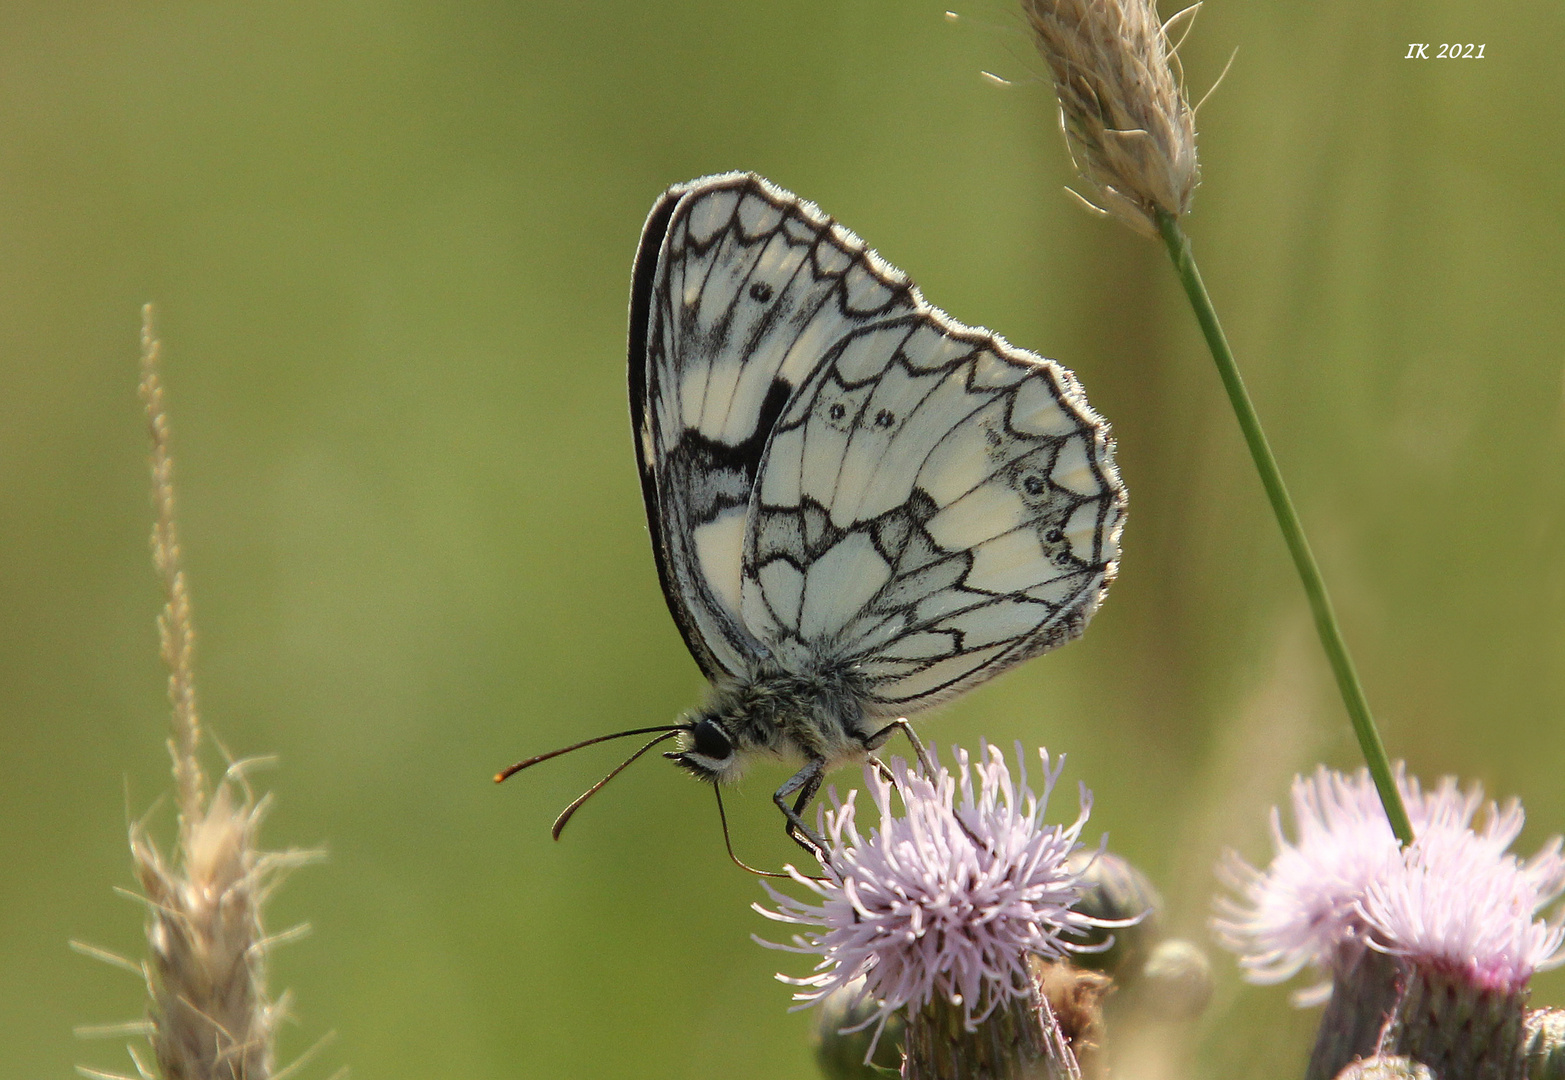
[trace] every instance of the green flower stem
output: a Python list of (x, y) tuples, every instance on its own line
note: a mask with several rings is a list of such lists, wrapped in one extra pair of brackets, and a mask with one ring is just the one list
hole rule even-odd
[(1173, 215), (1158, 211), (1159, 229), (1205, 336), (1270, 503), (1310, 603), (1318, 635), (1326, 653), (1363, 754), (1395, 835), (1405, 845), (1412, 843), (1411, 826), (1392, 775), (1387, 755), (1350, 657), (1322, 577), (1191, 252), (1189, 241)]

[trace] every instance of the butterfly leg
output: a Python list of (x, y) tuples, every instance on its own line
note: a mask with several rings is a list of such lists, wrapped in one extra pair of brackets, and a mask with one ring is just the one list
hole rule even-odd
[(888, 737), (899, 730), (906, 736), (914, 751), (921, 770), (924, 775), (932, 777), (935, 771), (931, 760), (922, 741), (914, 730), (909, 720), (905, 717), (901, 717), (872, 734), (865, 742), (866, 748), (875, 748), (883, 744)]
[[(818, 859), (822, 858), (829, 848), (825, 840), (807, 826), (801, 816), (803, 810), (814, 796), (823, 781), (825, 762), (821, 759), (813, 759), (788, 780), (774, 793), (773, 800), (782, 812), (787, 822), (785, 829), (786, 835)], [(786, 800), (796, 792), (797, 796), (791, 808)]]
[[(906, 717), (899, 718), (873, 734), (865, 744), (871, 746), (881, 743), (898, 729), (907, 737), (916, 755), (923, 776), (933, 779), (935, 775), (933, 763), (923, 743)], [(973, 831), (959, 815), (955, 815), (956, 822), (971, 841), (980, 848), (986, 849), (989, 845)], [(873, 753), (868, 758), (886, 779), (892, 780), (889, 769)]]

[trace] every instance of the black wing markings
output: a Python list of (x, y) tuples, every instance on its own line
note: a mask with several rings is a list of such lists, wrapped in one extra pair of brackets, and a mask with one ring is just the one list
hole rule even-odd
[(648, 405), (649, 341), (654, 284), (669, 224), (683, 192), (678, 188), (671, 188), (656, 202), (645, 223), (633, 266), (628, 335), (628, 384), (634, 448), (656, 569), (667, 606), (692, 657), (709, 680), (717, 678), (723, 670), (696, 625), (682, 593), (682, 583), (676, 579), (671, 562), (667, 532), (664, 527), (655, 461), (655, 427)]
[[(670, 188), (654, 207), (645, 225), (633, 272), (628, 356), (630, 399), (638, 465), (660, 583), (671, 612), (692, 655), (710, 680), (737, 670), (748, 656), (763, 650), (715, 594), (693, 548), (695, 529), (744, 504), (772, 429), (797, 385), (784, 376), (782, 367), (835, 298), (835, 315), (847, 324), (835, 336), (852, 331), (852, 322), (912, 301), (912, 286), (824, 213), (752, 174), (728, 174)], [(780, 237), (786, 249), (806, 247), (782, 283), (764, 282), (770, 304), (746, 333), (737, 361), (742, 375), (764, 345), (773, 370), (752, 427), (738, 442), (723, 441), (687, 424), (681, 386), (664, 383), (683, 379), (688, 365), (702, 361), (701, 410), (705, 411), (715, 367), (711, 345), (730, 346), (736, 309), (750, 293), (756, 269)], [(787, 328), (773, 341), (765, 341), (785, 312), (781, 299), (795, 287), (806, 264), (812, 271)], [(711, 275), (726, 270), (733, 286), (715, 320), (701, 326), (702, 305), (719, 303)], [(745, 221), (755, 196), (765, 203), (773, 220), (763, 227)], [(691, 362), (686, 338), (708, 337), (708, 349)], [(730, 393), (717, 432), (727, 432), (738, 396)], [(701, 284), (687, 304), (691, 270), (702, 273)], [(870, 304), (855, 302), (854, 273), (870, 284), (857, 283)], [(820, 365), (818, 356), (811, 361), (801, 383)], [(717, 245), (729, 245), (737, 254), (727, 257)], [(695, 231), (691, 219), (704, 214)], [(808, 295), (822, 283), (818, 298)]]
[[(834, 460), (837, 470), (826, 503), (840, 497), (842, 472), (859, 436), (871, 422), (893, 428), (898, 418), (878, 414), (866, 421), (875, 391), (895, 368), (928, 380), (915, 398), (901, 402), (909, 423), (945, 379), (958, 376), (972, 403), (939, 419), (943, 430), (907, 473), (913, 485), (906, 505), (869, 517), (857, 515), (849, 528), (829, 525), (829, 510), (802, 490), (809, 446), (798, 447), (798, 486), (786, 493), (798, 501), (764, 499), (765, 485), (757, 489), (745, 559), (745, 577), (762, 585), (755, 591), (793, 655), (815, 655), (858, 641), (845, 658), (862, 660), (872, 702), (894, 707), (915, 700), (924, 705), (1076, 635), (1105, 590), (1114, 562), (1103, 558), (1111, 517), (1116, 527), (1124, 496), (1112, 469), (1106, 426), (1086, 405), (1073, 378), (1052, 363), (1015, 349), (994, 335), (954, 325), (935, 308), (898, 320), (909, 326), (889, 347), (890, 357), (859, 378), (845, 377), (838, 362), (851, 339), (840, 341), (797, 395), (774, 432), (774, 440), (820, 420), (850, 433)], [(945, 495), (947, 507), (989, 483), (1006, 482), (1026, 507), (1026, 516), (1012, 528), (950, 551), (934, 542), (922, 525), (938, 510), (916, 479), (944, 442), (984, 410), (998, 411), (1005, 434), (990, 437), (1006, 445), (978, 480)], [(848, 623), (824, 640), (801, 641), (807, 567), (854, 532), (863, 532), (891, 574)], [(1029, 530), (1049, 545), (1045, 554), (1057, 572), (1027, 586), (998, 590), (970, 581), (977, 548)], [(1042, 381), (1066, 428), (1052, 433), (1027, 430), (1014, 418), (1027, 380)], [(917, 368), (901, 350), (920, 324), (966, 347), (939, 363)], [(1093, 483), (1090, 494), (1055, 483), (1055, 463), (1068, 442), (1087, 439), (1080, 448)], [(1063, 527), (1088, 502), (1095, 504), (1090, 552), (1082, 559), (1064, 541)], [(779, 610), (763, 578), (780, 561), (796, 576), (777, 592), (794, 610)], [(950, 669), (937, 680), (897, 694), (897, 682), (944, 664)], [(1010, 369), (1010, 374), (989, 372), (980, 386), (980, 362), (989, 359)], [(889, 441), (866, 467), (874, 474), (893, 449)], [(857, 330), (852, 338), (888, 330), (885, 322)], [(998, 625), (980, 626), (972, 622), (990, 609)], [(868, 386), (861, 400), (849, 401), (842, 391)], [(912, 566), (903, 559), (911, 543), (917, 549)], [(827, 521), (829, 528), (810, 531), (812, 519)], [(1053, 595), (1046, 600), (1029, 592), (1046, 589)]]

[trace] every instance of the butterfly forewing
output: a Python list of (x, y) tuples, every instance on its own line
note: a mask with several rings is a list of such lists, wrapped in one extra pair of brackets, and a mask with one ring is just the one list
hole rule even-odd
[(742, 673), (762, 650), (742, 617), (741, 563), (751, 491), (775, 419), (832, 346), (864, 324), (914, 310), (909, 283), (816, 208), (751, 174), (727, 174), (670, 189), (649, 218), (638, 256), (632, 300), (631, 359), (632, 407), (648, 515), (665, 595), (690, 649), (709, 677)]
[(813, 206), (751, 174), (727, 174), (672, 188), (647, 221), (632, 296), (631, 364), (632, 405), (648, 513), (665, 594), (693, 654), (710, 678), (753, 676), (763, 661), (791, 672), (851, 669), (864, 689), (866, 713), (883, 716), (916, 711), (1079, 634), (1114, 576), (1125, 495), (1114, 467), (1107, 425), (1091, 410), (1070, 372), (983, 330), (965, 327), (926, 303), (906, 278)]

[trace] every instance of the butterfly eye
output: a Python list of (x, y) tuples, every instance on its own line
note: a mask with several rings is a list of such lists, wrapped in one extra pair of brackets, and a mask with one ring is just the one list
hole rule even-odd
[(749, 289), (749, 294), (752, 299), (763, 303), (769, 301), (773, 295), (773, 290), (771, 286), (764, 282), (754, 282)]
[(693, 750), (701, 756), (714, 761), (726, 760), (733, 753), (733, 746), (726, 733), (718, 724), (709, 719), (700, 721), (695, 727), (692, 733), (694, 744)]

